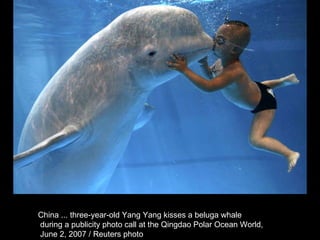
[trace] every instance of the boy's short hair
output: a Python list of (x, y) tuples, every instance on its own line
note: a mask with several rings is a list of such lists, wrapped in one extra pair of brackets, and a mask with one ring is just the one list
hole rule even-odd
[(242, 40), (238, 44), (242, 46), (242, 48), (248, 50), (246, 47), (248, 44), (250, 40), (251, 36), (251, 30), (249, 26), (246, 22), (239, 20), (233, 20), (225, 19), (224, 23), (222, 24), (237, 26), (243, 29), (245, 29), (245, 31), (242, 31)]
[(246, 23), (242, 21), (238, 20), (232, 20), (226, 19), (224, 22), (224, 24), (236, 25), (244, 27), (248, 27), (250, 26)]

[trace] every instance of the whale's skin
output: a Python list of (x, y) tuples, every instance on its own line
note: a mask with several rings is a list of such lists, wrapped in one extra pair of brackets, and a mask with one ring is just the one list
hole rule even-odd
[(60, 68), (49, 81), (36, 100), (25, 122), (18, 146), (18, 153), (14, 159), (14, 194), (72, 194), (103, 193), (111, 177), (125, 150), (131, 135), (135, 127), (135, 122), (140, 115), (149, 96), (153, 89), (177, 76), (177, 71), (170, 70), (166, 63), (174, 52), (186, 55), (189, 65), (208, 54), (212, 47), (212, 39), (204, 31), (196, 15), (189, 10), (180, 7), (160, 5), (150, 5), (135, 8), (121, 14), (103, 29), (94, 35), (77, 50)]

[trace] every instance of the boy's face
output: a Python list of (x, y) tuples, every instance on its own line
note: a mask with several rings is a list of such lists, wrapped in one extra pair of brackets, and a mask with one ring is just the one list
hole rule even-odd
[(241, 35), (242, 35), (240, 31), (237, 27), (233, 25), (224, 24), (220, 26), (216, 32), (215, 36), (213, 38), (213, 52), (214, 50), (216, 56), (221, 57), (225, 57), (231, 54), (232, 54), (236, 53), (235, 49), (238, 48), (243, 49), (239, 44), (241, 41)]
[(232, 30), (230, 25), (226, 25), (224, 24), (220, 26), (216, 32), (214, 37), (213, 38), (213, 51), (214, 51), (216, 56), (221, 57), (222, 57), (226, 54), (230, 53), (230, 50), (231, 52), (233, 46), (230, 43), (230, 42), (232, 38), (231, 36)]

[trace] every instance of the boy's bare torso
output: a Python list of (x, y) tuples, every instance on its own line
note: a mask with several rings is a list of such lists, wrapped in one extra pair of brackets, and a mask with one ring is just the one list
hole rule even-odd
[(224, 69), (221, 63), (221, 61), (219, 58), (212, 67), (212, 70), (215, 75), (218, 76), (222, 74), (228, 74), (227, 71), (235, 71), (235, 76), (232, 82), (224, 88), (221, 91), (225, 98), (231, 102), (239, 107), (244, 109), (251, 110), (255, 108), (258, 104), (261, 97), (260, 91), (256, 83), (252, 81), (250, 77), (246, 72), (240, 62), (236, 62), (230, 65)]

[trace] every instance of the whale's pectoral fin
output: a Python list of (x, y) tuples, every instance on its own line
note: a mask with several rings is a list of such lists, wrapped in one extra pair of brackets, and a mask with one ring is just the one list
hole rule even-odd
[(20, 168), (30, 164), (34, 161), (47, 154), (48, 153), (53, 151), (64, 147), (70, 144), (79, 138), (81, 134), (80, 133), (79, 128), (73, 125), (68, 125), (59, 132), (39, 143), (33, 147), (25, 151), (14, 156), (13, 160), (14, 162), (14, 167), (16, 168)]
[(154, 113), (154, 107), (148, 103), (146, 103), (145, 102), (144, 107), (141, 112), (137, 118), (134, 128), (134, 131), (139, 129), (148, 123), (152, 117)]

